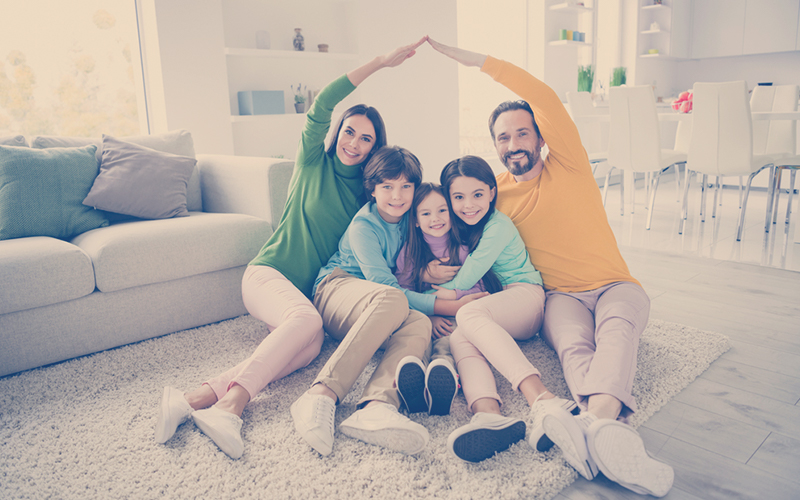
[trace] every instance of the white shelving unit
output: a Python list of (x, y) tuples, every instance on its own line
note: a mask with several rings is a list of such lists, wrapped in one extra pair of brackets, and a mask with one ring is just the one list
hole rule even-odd
[[(328, 83), (351, 68), (359, 56), (355, 33), (352, 24), (359, 0), (237, 0), (223, 3), (223, 24), (225, 40), (225, 49), (234, 151), (238, 155), (293, 157), (296, 151), (297, 141), (305, 121), (305, 113), (297, 113), (294, 108), (294, 95), (291, 87), (300, 84), (308, 88), (304, 95), (308, 98), (308, 91), (317, 92)], [(238, 92), (249, 90), (278, 90), (284, 92), (285, 114), (255, 115), (239, 115)], [(256, 31), (269, 31), (271, 49), (256, 49)], [(296, 27), (301, 28), (305, 41), (305, 51), (294, 51), (292, 43)], [(329, 44), (329, 52), (318, 52), (319, 43)]]
[(690, 51), (688, 34), (691, 6), (687, 0), (664, 0), (657, 4), (652, 0), (639, 0), (638, 29), (638, 56), (646, 58), (669, 59), (681, 59), (689, 57)]
[[(528, 31), (529, 35), (528, 54), (528, 70), (548, 83), (557, 93), (562, 100), (566, 100), (566, 91), (577, 91), (578, 66), (594, 64), (595, 59), (596, 13), (595, 0), (576, 1), (552, 0), (528, 0)], [(565, 40), (561, 38), (561, 30), (579, 31), (585, 34), (585, 41)]]

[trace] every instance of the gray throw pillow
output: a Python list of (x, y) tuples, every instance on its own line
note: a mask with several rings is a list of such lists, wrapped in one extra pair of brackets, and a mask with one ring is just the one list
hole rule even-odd
[(24, 136), (20, 135), (14, 136), (8, 136), (0, 137), (0, 145), (16, 146), (23, 147), (28, 147), (28, 144)]
[(107, 135), (103, 135), (102, 156), (100, 172), (83, 204), (102, 210), (147, 219), (159, 219), (188, 215), (186, 195), (188, 182), (196, 163), (194, 158), (161, 152), (142, 146), (126, 142)]

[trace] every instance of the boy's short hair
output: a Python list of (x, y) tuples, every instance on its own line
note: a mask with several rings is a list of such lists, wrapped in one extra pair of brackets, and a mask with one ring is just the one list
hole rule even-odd
[(376, 186), (387, 181), (397, 179), (403, 176), (417, 188), (422, 180), (422, 170), (420, 162), (416, 156), (406, 149), (398, 146), (384, 146), (375, 152), (364, 167), (363, 176), (363, 183), (365, 191), (370, 198)]

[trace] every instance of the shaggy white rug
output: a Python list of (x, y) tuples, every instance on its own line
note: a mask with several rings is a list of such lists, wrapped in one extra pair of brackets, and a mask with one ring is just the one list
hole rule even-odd
[[(324, 458), (316, 453), (295, 433), (289, 411), (290, 404), (302, 394), (337, 345), (327, 338), (321, 355), (309, 367), (267, 387), (248, 405), (243, 416), (244, 457), (232, 461), (190, 422), (184, 424), (166, 445), (156, 445), (153, 436), (157, 406), (164, 384), (190, 391), (199, 383), (247, 357), (268, 332), (264, 324), (246, 315), (213, 325), (185, 331), (0, 379), (0, 498), (62, 498), (66, 499), (155, 498), (551, 498), (577, 477), (556, 449), (544, 454), (535, 452), (524, 442), (480, 464), (467, 464), (451, 457), (446, 449), (447, 434), (470, 419), (462, 394), (455, 399), (451, 415), (438, 418), (420, 414), (411, 417), (428, 428), (432, 439), (427, 449), (417, 456), (404, 456), (348, 438), (337, 431), (333, 454)], [(707, 368), (729, 346), (726, 336), (659, 321), (651, 321), (641, 338), (634, 392), (641, 410), (630, 421), (637, 427)], [(558, 358), (538, 337), (520, 346), (542, 373), (545, 384), (557, 395), (568, 396)], [(528, 403), (501, 377), (497, 377), (506, 415), (526, 415)], [(354, 411), (355, 402), (375, 364), (375, 359), (337, 411), (336, 426)]]

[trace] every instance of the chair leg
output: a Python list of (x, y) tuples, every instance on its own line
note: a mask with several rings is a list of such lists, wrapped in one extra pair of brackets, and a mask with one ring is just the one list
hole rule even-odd
[(706, 196), (707, 178), (707, 174), (703, 174), (701, 180), (702, 178), (701, 187), (701, 201), (700, 212), (701, 222), (705, 222), (705, 216)]
[(679, 164), (674, 164), (673, 166), (674, 170), (676, 189), (676, 198), (677, 202), (681, 202), (680, 176)]
[(718, 197), (721, 201), (720, 188), (720, 176), (715, 176), (716, 181), (715, 179), (714, 198), (712, 212), (712, 218), (715, 218), (718, 204)]
[(620, 215), (624, 217), (624, 206), (625, 202), (624, 195), (624, 187), (626, 179), (626, 174), (624, 170), (620, 170)]
[(781, 193), (781, 180), (783, 168), (776, 166), (775, 175), (775, 185), (774, 192), (775, 192), (773, 204), (773, 210), (772, 223), (776, 224), (778, 210), (780, 191)]
[[(765, 232), (769, 232), (771, 225), (771, 221), (774, 197), (775, 197), (775, 188), (776, 168), (774, 164), (770, 164), (765, 167), (769, 167), (769, 176), (767, 204), (765, 226)], [(761, 168), (756, 173), (760, 172), (764, 167)]]
[(690, 182), (690, 170), (686, 167), (686, 172), (684, 184), (683, 200), (679, 226), (679, 234), (683, 234), (686, 219), (688, 215), (688, 193)]
[(611, 166), (610, 166), (608, 171), (607, 172), (604, 183), (602, 199), (603, 199), (603, 206), (605, 207), (607, 193), (609, 185), (610, 179), (611, 174), (615, 167)]
[(736, 241), (741, 241), (747, 202), (751, 184), (753, 178), (760, 170), (750, 174), (747, 181), (741, 208), (740, 213), (739, 220), (737, 228), (737, 236)]
[(656, 171), (654, 177), (652, 190), (650, 196), (646, 226), (646, 230), (650, 230), (651, 224), (654, 208), (654, 202), (657, 188), (661, 174), (661, 171)]
[(787, 207), (785, 224), (788, 225), (790, 224), (790, 220), (792, 204), (792, 199), (794, 191), (797, 169), (792, 168), (790, 174), (790, 187), (787, 199)]
[(743, 176), (739, 176), (739, 207), (741, 210), (743, 198)]

